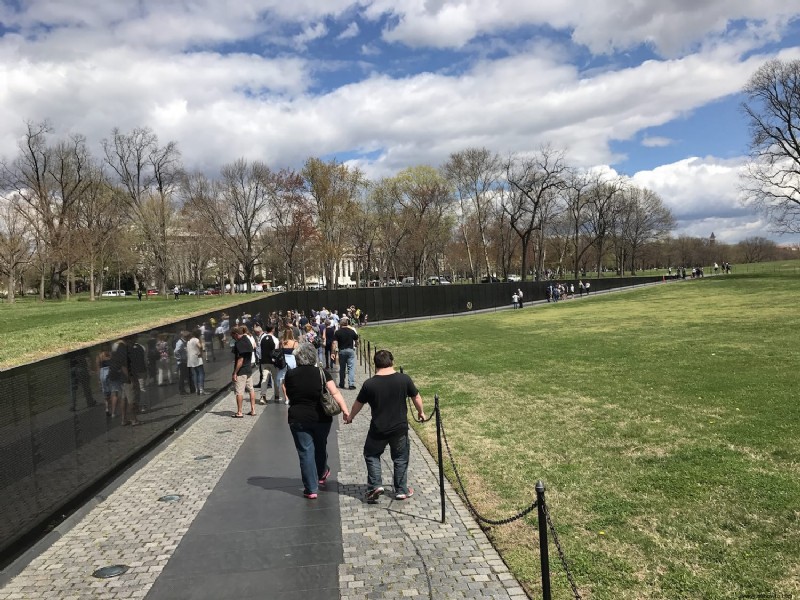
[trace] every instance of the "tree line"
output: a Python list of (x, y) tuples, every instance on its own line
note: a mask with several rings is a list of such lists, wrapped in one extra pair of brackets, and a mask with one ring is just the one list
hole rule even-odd
[(411, 166), (392, 176), (370, 181), (358, 167), (315, 157), (308, 158), (300, 169), (275, 169), (262, 162), (239, 159), (225, 165), (215, 174), (185, 170), (177, 142), (160, 143), (154, 131), (141, 127), (125, 133), (115, 128), (101, 144), (102, 153), (94, 157), (80, 133), (56, 139), (48, 123), (27, 123), (15, 157), (0, 162), (0, 267), (12, 301), (16, 291), (37, 287), (40, 299), (68, 297), (85, 286), (93, 300), (103, 287), (157, 287), (163, 293), (175, 283), (192, 287), (269, 279), (272, 283), (300, 287), (313, 280), (332, 288), (343, 277), (357, 285), (411, 275), (419, 281), (429, 274), (477, 281), (486, 276), (540, 278), (551, 271), (563, 276), (610, 269), (620, 274), (647, 267), (699, 264), (703, 240), (669, 238), (675, 219), (656, 193), (606, 172), (580, 170), (568, 164), (565, 151), (547, 146), (527, 154), (504, 157), (485, 148), (468, 148), (452, 154), (442, 166)]

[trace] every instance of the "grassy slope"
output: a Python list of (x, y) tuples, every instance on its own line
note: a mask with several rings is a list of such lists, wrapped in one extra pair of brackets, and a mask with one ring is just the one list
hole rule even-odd
[[(585, 598), (731, 598), (744, 594), (800, 593), (800, 425), (800, 408), (796, 402), (800, 279), (796, 276), (720, 277), (497, 314), (369, 329), (367, 337), (394, 351), (397, 361), (418, 381), (429, 404), (435, 391), (442, 395), (443, 419), (460, 468), (468, 474), (470, 495), (487, 515), (503, 518), (533, 499), (536, 478), (546, 480), (550, 509)], [(495, 528), (490, 533), (514, 571), (535, 594), (539, 594), (534, 517), (522, 524)], [(570, 597), (563, 574), (551, 549), (556, 598)], [(432, 425), (420, 429), (428, 445), (436, 444)]]
[(184, 317), (200, 314), (253, 300), (257, 296), (249, 295), (228, 296), (182, 296), (177, 302), (171, 297), (152, 297), (139, 301), (135, 296), (120, 298), (101, 298), (95, 302), (83, 301), (47, 301), (43, 303), (30, 299), (24, 299), (14, 304), (0, 303), (0, 368), (4, 369), (64, 350), (72, 349), (174, 321)]

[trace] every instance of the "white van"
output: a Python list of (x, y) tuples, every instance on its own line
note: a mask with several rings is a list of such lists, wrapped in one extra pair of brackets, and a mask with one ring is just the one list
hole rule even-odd
[(417, 284), (416, 279), (413, 277), (404, 277), (401, 282), (401, 285), (406, 286), (413, 286)]
[(125, 297), (126, 293), (124, 290), (106, 290), (100, 295), (103, 297)]

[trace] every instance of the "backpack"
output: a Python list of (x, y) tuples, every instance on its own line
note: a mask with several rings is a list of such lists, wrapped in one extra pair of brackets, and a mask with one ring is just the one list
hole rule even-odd
[(276, 368), (280, 370), (286, 368), (286, 363), (285, 356), (281, 348), (276, 348), (272, 353), (271, 357)]
[(266, 333), (262, 333), (256, 342), (254, 352), (255, 352), (256, 362), (260, 364), (262, 361), (262, 352), (261, 345), (263, 341), (267, 334)]

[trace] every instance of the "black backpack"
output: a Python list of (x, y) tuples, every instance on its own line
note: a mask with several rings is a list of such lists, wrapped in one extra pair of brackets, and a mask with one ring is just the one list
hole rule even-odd
[(276, 368), (280, 370), (286, 368), (286, 363), (285, 356), (281, 348), (276, 348), (272, 353), (271, 357), (274, 364)]

